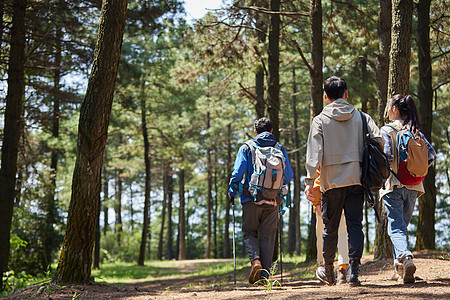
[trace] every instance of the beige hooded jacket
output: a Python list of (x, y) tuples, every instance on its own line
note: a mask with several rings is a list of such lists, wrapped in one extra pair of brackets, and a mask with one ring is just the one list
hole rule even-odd
[[(320, 175), (321, 193), (325, 192), (330, 189), (354, 185), (360, 185), (361, 169), (361, 164), (363, 156), (363, 130), (361, 116), (352, 104), (341, 98), (334, 101), (325, 107), (320, 114), (313, 119), (307, 143), (306, 164), (307, 176), (305, 180), (306, 184), (312, 184), (314, 180), (318, 175), (316, 171), (320, 165), (321, 170)], [(379, 129), (375, 123), (369, 115), (365, 114), (367, 120), (368, 128), (371, 138), (374, 138), (383, 148), (384, 142)]]

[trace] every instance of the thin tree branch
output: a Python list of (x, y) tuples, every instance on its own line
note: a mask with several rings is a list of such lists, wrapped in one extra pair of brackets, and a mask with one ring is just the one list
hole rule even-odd
[(375, 20), (369, 15), (365, 12), (360, 9), (356, 6), (350, 3), (334, 0), (332, 2), (345, 5), (349, 7), (349, 9), (358, 11), (360, 13), (365, 17), (369, 19), (373, 22), (375, 22)]
[(261, 13), (272, 15), (276, 15), (293, 16), (304, 16), (309, 17), (309, 13), (299, 12), (278, 12), (272, 11), (268, 9), (262, 7), (250, 6), (233, 6), (239, 9), (248, 10), (252, 10)]
[(294, 40), (289, 38), (288, 41), (289, 42), (295, 46), (301, 57), (304, 63), (310, 72), (313, 72), (313, 68), (311, 66), (308, 62), (302, 51), (300, 46), (297, 41)]
[(446, 84), (450, 83), (450, 80), (448, 80), (446, 81), (441, 83), (434, 87), (433, 86), (433, 91), (437, 90), (438, 89), (442, 86), (446, 85)]
[(240, 83), (239, 84), (240, 88), (242, 89), (247, 96), (249, 98), (253, 100), (255, 101), (253, 102), (257, 102), (258, 100), (256, 96), (247, 89)]

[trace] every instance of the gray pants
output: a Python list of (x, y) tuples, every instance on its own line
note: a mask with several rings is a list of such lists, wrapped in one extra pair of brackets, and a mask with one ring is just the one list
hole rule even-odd
[[(278, 213), (278, 206), (274, 206), (266, 204), (260, 205), (254, 204), (252, 200), (247, 202), (243, 203), (243, 223), (242, 227), (244, 244), (245, 244), (249, 257), (250, 261), (259, 258), (263, 269), (269, 271), (271, 267), (277, 229)], [(268, 275), (262, 272), (261, 276)], [(258, 231), (259, 233), (259, 241), (258, 238)]]

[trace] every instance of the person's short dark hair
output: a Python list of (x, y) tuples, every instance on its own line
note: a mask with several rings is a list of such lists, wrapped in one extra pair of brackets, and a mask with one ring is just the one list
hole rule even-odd
[(269, 132), (273, 129), (273, 124), (271, 120), (265, 117), (262, 117), (254, 122), (254, 127), (257, 134), (259, 134), (266, 131)]
[(343, 97), (345, 92), (346, 90), (347, 92), (347, 85), (345, 81), (342, 77), (334, 76), (331, 77), (325, 80), (324, 85), (324, 90), (327, 96), (330, 100), (335, 100)]

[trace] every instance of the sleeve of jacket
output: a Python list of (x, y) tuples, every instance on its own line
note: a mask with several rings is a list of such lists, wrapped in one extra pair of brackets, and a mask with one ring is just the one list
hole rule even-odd
[(389, 133), (384, 129), (387, 127), (382, 127), (380, 130), (381, 133), (384, 141), (384, 152), (388, 158), (390, 163), (393, 161), (394, 157), (392, 149), (391, 138)]
[(305, 180), (306, 184), (313, 184), (314, 179), (318, 177), (317, 169), (321, 165), (323, 157), (323, 131), (321, 122), (319, 118), (320, 115), (314, 118), (311, 126), (309, 134), (307, 143), (306, 160), (305, 164), (307, 173)]
[(370, 116), (371, 115), (366, 114), (367, 116), (368, 130), (372, 139), (373, 139), (377, 142), (378, 142), (381, 148), (384, 149), (384, 140), (382, 134), (380, 130), (374, 121)]
[(428, 150), (428, 165), (431, 166), (436, 159), (436, 155), (437, 156), (435, 151), (431, 144), (421, 132), (421, 136), (425, 142), (427, 146)]
[(284, 157), (285, 157), (285, 165), (284, 176), (284, 180), (283, 184), (286, 185), (292, 180), (293, 176), (293, 172), (288, 156), (285, 148), (283, 147), (282, 149)]
[(237, 185), (241, 182), (247, 170), (248, 152), (248, 146), (244, 145), (242, 146), (241, 146), (236, 157), (234, 166), (229, 185), (229, 193), (231, 197), (235, 197), (239, 190)]

